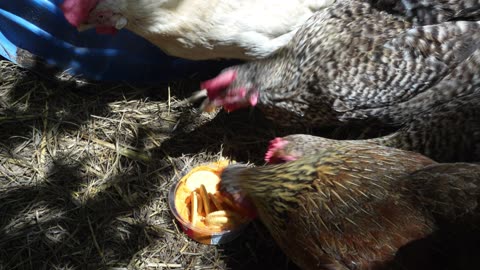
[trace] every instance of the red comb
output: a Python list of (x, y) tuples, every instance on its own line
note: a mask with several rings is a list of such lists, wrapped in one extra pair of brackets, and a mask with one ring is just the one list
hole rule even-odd
[(99, 0), (65, 0), (60, 7), (63, 12), (66, 19), (73, 26), (77, 27), (86, 21), (90, 12), (97, 4)]
[(206, 89), (207, 91), (207, 95), (210, 100), (212, 100), (219, 96), (221, 91), (225, 89), (236, 79), (237, 75), (237, 71), (235, 70), (228, 70), (224, 72), (223, 72), (216, 77), (210, 80), (201, 83), (201, 89)]
[(281, 149), (289, 143), (288, 141), (282, 138), (278, 137), (270, 141), (268, 149), (265, 156), (265, 161), (268, 163), (279, 163), (275, 154), (276, 154), (277, 151)]

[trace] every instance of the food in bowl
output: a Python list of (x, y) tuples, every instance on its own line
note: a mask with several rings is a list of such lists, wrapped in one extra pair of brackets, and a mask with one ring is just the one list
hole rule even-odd
[(251, 220), (251, 216), (248, 210), (235, 201), (234, 195), (224, 192), (219, 191), (220, 176), (222, 169), (230, 163), (227, 159), (195, 167), (181, 178), (176, 185), (173, 186), (169, 196), (170, 208), (182, 227), (189, 237), (199, 242), (207, 244), (219, 244), (228, 242), (236, 238)]

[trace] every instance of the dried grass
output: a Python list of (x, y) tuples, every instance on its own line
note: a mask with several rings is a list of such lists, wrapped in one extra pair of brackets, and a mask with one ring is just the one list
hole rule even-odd
[(277, 248), (263, 226), (257, 222), (253, 223), (238, 240), (222, 246), (208, 246), (199, 244), (187, 238), (175, 223), (167, 204), (167, 195), (171, 186), (182, 172), (197, 164), (224, 156), (241, 161), (261, 164), (267, 141), (281, 133), (270, 128), (270, 124), (254, 112), (200, 114), (180, 101), (195, 91), (196, 81), (175, 82), (170, 85), (142, 86), (85, 82), (62, 74), (44, 77), (0, 60), (0, 210), (0, 269), (253, 269), (295, 269)]

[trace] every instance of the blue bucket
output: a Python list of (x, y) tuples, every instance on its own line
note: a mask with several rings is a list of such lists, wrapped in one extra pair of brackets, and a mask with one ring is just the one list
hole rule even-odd
[(64, 0), (2, 0), (0, 4), (0, 55), (9, 60), (21, 66), (28, 68), (34, 58), (38, 58), (47, 64), (74, 75), (93, 80), (111, 81), (150, 82), (163, 82), (188, 78), (195, 75), (199, 78), (206, 78), (215, 75), (222, 69), (239, 61), (193, 61), (172, 57), (165, 54), (161, 50), (144, 39), (126, 30), (119, 31), (116, 35), (97, 35), (93, 29), (80, 33), (66, 21), (59, 6)]

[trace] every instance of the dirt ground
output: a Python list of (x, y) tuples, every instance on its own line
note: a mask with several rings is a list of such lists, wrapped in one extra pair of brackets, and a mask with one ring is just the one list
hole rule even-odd
[(209, 246), (196, 243), (181, 232), (167, 206), (167, 194), (172, 185), (184, 171), (197, 164), (225, 157), (240, 161), (261, 164), (268, 140), (283, 133), (275, 129), (256, 112), (200, 114), (191, 106), (180, 106), (180, 102), (199, 86), (196, 80), (151, 86), (83, 82), (60, 74), (41, 75), (22, 69), (6, 61), (0, 62), (0, 269), (296, 269), (276, 246), (261, 222), (253, 222), (237, 240), (221, 246)]

